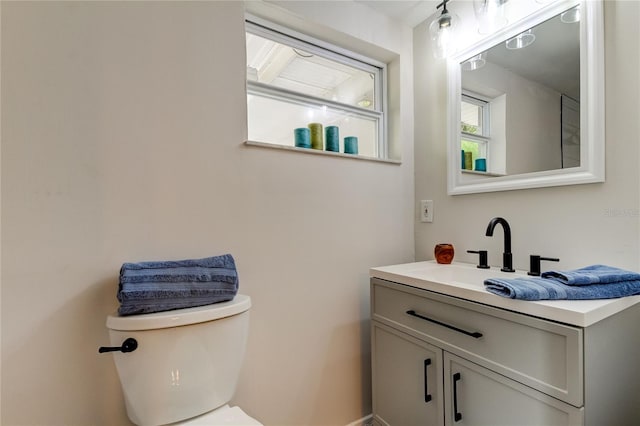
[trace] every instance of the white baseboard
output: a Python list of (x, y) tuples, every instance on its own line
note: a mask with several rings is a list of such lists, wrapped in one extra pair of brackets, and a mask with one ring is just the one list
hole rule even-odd
[(369, 415), (350, 423), (346, 426), (372, 426), (373, 424), (373, 416), (374, 415), (370, 414)]

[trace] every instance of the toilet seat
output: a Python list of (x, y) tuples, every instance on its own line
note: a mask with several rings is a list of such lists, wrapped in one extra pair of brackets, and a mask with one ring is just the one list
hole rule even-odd
[(180, 422), (173, 423), (169, 426), (263, 426), (262, 424), (248, 415), (239, 407), (231, 407), (228, 405), (224, 405), (224, 406), (199, 416)]

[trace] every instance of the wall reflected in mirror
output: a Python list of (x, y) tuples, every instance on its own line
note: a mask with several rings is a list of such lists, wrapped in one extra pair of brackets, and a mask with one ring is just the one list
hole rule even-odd
[[(517, 175), (527, 173), (576, 167), (580, 167), (580, 27), (579, 5), (495, 45), (489, 49), (460, 62), (461, 76), (460, 141), (461, 171), (492, 176)], [(486, 171), (475, 170), (475, 159), (486, 159), (478, 164), (485, 164)], [(471, 165), (464, 161), (466, 152), (471, 152)]]

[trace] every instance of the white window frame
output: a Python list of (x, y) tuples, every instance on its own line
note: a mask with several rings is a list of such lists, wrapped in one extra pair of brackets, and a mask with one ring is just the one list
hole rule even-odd
[(387, 110), (387, 64), (329, 43), (250, 14), (245, 14), (245, 31), (292, 47), (301, 49), (322, 57), (371, 73), (375, 75), (374, 98), (374, 109), (367, 109), (289, 90), (250, 80), (247, 75), (247, 96), (254, 95), (316, 107), (324, 107), (377, 121), (377, 141), (376, 148), (377, 158), (388, 159)]
[[(491, 139), (490, 130), (491, 125), (490, 108), (491, 100), (481, 95), (471, 92), (463, 90), (461, 97), (461, 102), (465, 102), (480, 107), (482, 116), (481, 121), (481, 125), (482, 133), (478, 134), (465, 132), (460, 129), (461, 139), (463, 139), (478, 143), (480, 145), (484, 145), (485, 149), (485, 156), (487, 163), (490, 163), (490, 143)], [(469, 172), (469, 170), (461, 170), (464, 172)]]
[(480, 134), (469, 133), (461, 131), (464, 135), (469, 136), (475, 136), (480, 137), (486, 139), (490, 139), (490, 122), (491, 124), (490, 115), (490, 104), (491, 100), (483, 96), (467, 91), (463, 91), (461, 98), (461, 101), (478, 106), (482, 112), (482, 118), (481, 123), (482, 129), (482, 133)]

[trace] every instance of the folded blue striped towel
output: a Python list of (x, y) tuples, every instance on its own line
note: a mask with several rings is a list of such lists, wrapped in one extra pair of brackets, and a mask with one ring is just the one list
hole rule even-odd
[(626, 281), (640, 280), (640, 273), (625, 270), (609, 266), (597, 264), (574, 270), (566, 271), (555, 271), (555, 270), (544, 272), (540, 275), (544, 278), (552, 278), (567, 285), (576, 285), (574, 286), (597, 284), (602, 284)]
[(131, 263), (124, 263), (121, 268), (117, 297), (120, 303), (118, 311), (120, 316), (149, 313), (207, 305), (232, 300), (238, 292), (239, 283), (237, 271), (233, 257), (229, 253), (221, 256), (217, 256), (200, 259), (190, 259), (175, 261), (162, 261)]
[(565, 300), (610, 299), (640, 294), (640, 280), (622, 281), (612, 283), (584, 285), (577, 286), (567, 285), (552, 278), (532, 277), (524, 277), (520, 278), (492, 278), (484, 281), (485, 288), (490, 292), (508, 298), (526, 300)]

